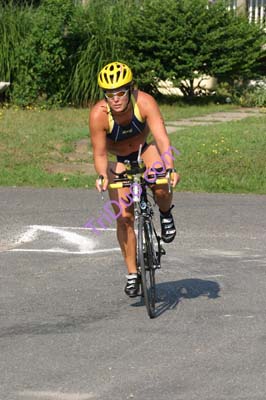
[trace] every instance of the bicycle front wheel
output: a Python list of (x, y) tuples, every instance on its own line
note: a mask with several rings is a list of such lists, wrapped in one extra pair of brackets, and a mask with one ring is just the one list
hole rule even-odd
[(146, 221), (143, 215), (140, 215), (139, 219), (138, 230), (138, 262), (139, 268), (141, 275), (141, 286), (145, 304), (148, 314), (150, 318), (154, 318), (155, 316), (156, 289), (155, 284), (155, 273), (154, 258), (155, 250), (153, 246), (152, 233), (153, 232), (152, 225), (150, 221)]

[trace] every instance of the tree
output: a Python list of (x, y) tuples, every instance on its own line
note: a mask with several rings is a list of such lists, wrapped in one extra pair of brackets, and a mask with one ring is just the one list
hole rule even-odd
[[(190, 96), (194, 94), (194, 80), (205, 75), (215, 76), (221, 81), (232, 81), (236, 79), (247, 79), (256, 76), (259, 62), (263, 52), (262, 45), (265, 41), (265, 33), (258, 25), (250, 24), (246, 18), (229, 12), (222, 1), (218, 1), (208, 7), (206, 0), (185, 0), (181, 1), (171, 0), (144, 0), (142, 6), (132, 12), (130, 22), (125, 28), (124, 36), (125, 40), (124, 44), (130, 63), (141, 78), (140, 83), (145, 89), (156, 93), (158, 79), (164, 80), (169, 79), (179, 85), (184, 94)], [(187, 85), (181, 84), (183, 80), (187, 80)]]
[(209, 55), (212, 58), (208, 64), (209, 73), (216, 76), (221, 81), (230, 81), (242, 79), (243, 80), (253, 78), (259, 74), (258, 69), (261, 63), (260, 59), (265, 55), (265, 50), (264, 45), (266, 37), (264, 30), (257, 24), (253, 23), (249, 23), (247, 18), (242, 15), (235, 15), (227, 11), (221, 2), (209, 9), (209, 30), (206, 36), (206, 43), (202, 48), (202, 52)]
[(19, 67), (13, 82), (13, 89), (11, 94), (13, 102), (21, 105), (25, 105), (39, 101), (48, 101), (51, 103), (60, 103), (64, 96), (67, 81), (69, 76), (68, 65), (68, 57), (66, 41), (67, 39), (67, 29), (72, 17), (75, 7), (72, 0), (43, 0), (40, 6), (34, 10), (34, 17), (28, 33), (18, 51)]

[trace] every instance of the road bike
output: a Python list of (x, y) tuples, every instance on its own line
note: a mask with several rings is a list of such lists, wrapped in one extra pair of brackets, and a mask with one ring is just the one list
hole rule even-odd
[(137, 269), (141, 279), (140, 294), (144, 299), (148, 314), (150, 318), (156, 317), (156, 287), (155, 276), (156, 270), (161, 268), (161, 256), (166, 254), (164, 249), (161, 244), (161, 238), (156, 231), (153, 219), (154, 211), (153, 206), (149, 198), (153, 198), (155, 204), (154, 196), (147, 192), (148, 186), (157, 185), (168, 184), (168, 190), (171, 191), (170, 180), (170, 176), (164, 171), (157, 170), (155, 175), (144, 175), (145, 169), (143, 161), (138, 156), (138, 160), (134, 162), (125, 161), (125, 171), (118, 173), (112, 172), (116, 177), (113, 183), (109, 184), (109, 189), (117, 189), (126, 187), (130, 187), (134, 209), (134, 214), (135, 226), (137, 229), (136, 237), (137, 241), (136, 257), (137, 255)]

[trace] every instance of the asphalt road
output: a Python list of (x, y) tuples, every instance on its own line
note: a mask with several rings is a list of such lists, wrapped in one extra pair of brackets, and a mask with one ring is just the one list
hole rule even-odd
[(166, 246), (167, 254), (163, 260), (163, 266), (157, 277), (158, 287), (157, 319), (150, 320), (140, 299), (129, 299), (124, 294), (125, 270), (115, 237), (114, 226), (98, 235), (82, 227), (89, 218), (100, 214), (103, 204), (96, 191), (17, 188), (0, 188), (0, 400), (130, 400), (265, 400), (266, 396), (266, 211), (266, 196), (176, 193), (174, 212), (178, 233), (174, 244)]

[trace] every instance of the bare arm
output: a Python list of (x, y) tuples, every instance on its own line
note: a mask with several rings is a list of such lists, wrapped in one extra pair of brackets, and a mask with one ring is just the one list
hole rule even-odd
[[(98, 175), (102, 175), (104, 178), (104, 183), (102, 189), (105, 190), (107, 189), (108, 181), (107, 173), (108, 169), (108, 158), (106, 138), (106, 110), (102, 102), (98, 102), (92, 109), (90, 113), (89, 120), (89, 128), (91, 136), (91, 141), (93, 150), (94, 166), (96, 171)], [(96, 186), (99, 191), (101, 190), (97, 181), (96, 182)]]
[[(164, 121), (157, 103), (152, 96), (142, 92), (140, 98), (140, 102), (142, 114), (146, 119), (150, 130), (154, 138), (159, 151), (160, 155), (167, 154), (172, 154), (171, 145), (165, 126)], [(174, 172), (171, 182), (172, 186), (175, 186), (178, 182), (180, 178), (178, 174)], [(167, 168), (174, 168), (174, 158), (169, 157), (167, 160), (168, 162)]]
[[(141, 106), (142, 114), (146, 119), (150, 130), (155, 140), (157, 146), (159, 150), (160, 154), (162, 154), (168, 151), (170, 146), (171, 146), (170, 142), (159, 107), (157, 103), (152, 96), (142, 92), (141, 101)], [(170, 168), (174, 167), (173, 161), (171, 160)]]

